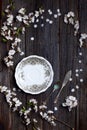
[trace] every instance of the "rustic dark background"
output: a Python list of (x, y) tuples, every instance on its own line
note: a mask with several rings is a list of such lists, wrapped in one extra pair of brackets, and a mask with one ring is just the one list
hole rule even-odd
[[(64, 24), (63, 19), (64, 14), (71, 10), (75, 12), (77, 18), (80, 22), (80, 32), (85, 33), (83, 32), (87, 33), (87, 0), (15, 0), (16, 7), (16, 11), (22, 7), (25, 7), (29, 13), (30, 12), (36, 10), (40, 7), (42, 7), (46, 10), (51, 9), (55, 14), (56, 8), (60, 8), (62, 15), (63, 16), (59, 19), (55, 20), (55, 22), (51, 25), (45, 23), (44, 29), (39, 26), (36, 30), (32, 26), (27, 29), (25, 34), (22, 38), (22, 42), (21, 47), (22, 49), (25, 53), (24, 57), (30, 55), (35, 54), (45, 57), (46, 59), (50, 61), (53, 67), (55, 75), (54, 78), (54, 82), (57, 82), (59, 79), (62, 83), (65, 74), (68, 70), (72, 69), (74, 71), (76, 67), (79, 67), (78, 60), (78, 50), (79, 52), (78, 40), (77, 38), (73, 36), (73, 28)], [(57, 114), (59, 119), (66, 122), (72, 126), (73, 127), (75, 127), (75, 130), (87, 130), (87, 70), (86, 72), (87, 66), (87, 48), (82, 48), (83, 54), (83, 61), (82, 68), (84, 68), (84, 74), (80, 75), (84, 78), (84, 83), (80, 85), (80, 89), (77, 91), (75, 93), (79, 101), (79, 103), (78, 107), (71, 112), (69, 113), (66, 109), (61, 107), (61, 103), (63, 102), (65, 97), (70, 93), (70, 89), (68, 85), (63, 91), (60, 97), (58, 104), (59, 108)], [(4, 97), (1, 93), (0, 96), (0, 130), (32, 130), (31, 126), (27, 127), (27, 128), (21, 123), (20, 118), (16, 113), (12, 113), (7, 104), (5, 101)], [(15, 85), (14, 74), (14, 70), (16, 65), (23, 57), (21, 57), (17, 55), (14, 60), (15, 61), (15, 65), (13, 70), (6, 68), (2, 61), (3, 57), (6, 56), (8, 49), (8, 45), (1, 42), (0, 45), (0, 84), (6, 85), (10, 88), (14, 87), (18, 88), (16, 84)], [(68, 128), (58, 123), (56, 128), (52, 128), (48, 123), (38, 118), (40, 126), (43, 130), (69, 130)], [(17, 91), (18, 97), (22, 100), (25, 105), (26, 101), (33, 96), (23, 93), (25, 92), (21, 92)], [(38, 103), (42, 102), (52, 89), (52, 87), (46, 91), (46, 92), (40, 95), (34, 97), (40, 102)], [(1, 9), (1, 5), (4, 10), (8, 2), (8, 0), (0, 0), (0, 11)], [(49, 105), (48, 103), (49, 107), (53, 109), (53, 105), (52, 103), (56, 93), (50, 98)], [(32, 35), (35, 37), (35, 41), (31, 41), (30, 38)], [(46, 11), (44, 16), (48, 17), (48, 15)], [(76, 82), (76, 80), (74, 77), (74, 82)], [(1, 20), (1, 15), (0, 17), (0, 22)]]

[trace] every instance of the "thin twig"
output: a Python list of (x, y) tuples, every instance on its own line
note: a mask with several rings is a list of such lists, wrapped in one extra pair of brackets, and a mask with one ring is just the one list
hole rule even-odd
[(50, 97), (54, 91), (54, 88), (50, 93), (49, 95), (43, 103), (45, 105), (46, 105)]
[(55, 122), (56, 121), (66, 126), (72, 130), (76, 130), (73, 128), (69, 125), (63, 121), (61, 121), (55, 118)]

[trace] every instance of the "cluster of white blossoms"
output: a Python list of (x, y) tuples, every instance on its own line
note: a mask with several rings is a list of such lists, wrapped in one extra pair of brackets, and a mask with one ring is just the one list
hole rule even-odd
[(11, 43), (11, 48), (8, 53), (8, 56), (5, 57), (4, 60), (7, 66), (8, 67), (13, 66), (14, 62), (13, 61), (14, 54), (15, 55), (18, 51), (20, 54), (21, 55), (25, 54), (23, 53), (18, 45), (21, 41), (21, 39), (16, 37), (13, 43)]
[(79, 39), (80, 45), (80, 47), (82, 47), (86, 38), (87, 38), (87, 34), (86, 33), (82, 33)]
[[(23, 122), (27, 125), (32, 124), (30, 123), (38, 124), (38, 122), (36, 118), (32, 118), (31, 115), (32, 111), (34, 113), (39, 113), (40, 117), (44, 119), (51, 124), (51, 125), (56, 126), (55, 119), (56, 119), (54, 115), (54, 112), (50, 110), (46, 110), (48, 109), (46, 105), (42, 104), (43, 105), (38, 106), (38, 103), (36, 99), (30, 99), (27, 103), (27, 108), (23, 106), (23, 103), (18, 99), (16, 94), (15, 89), (12, 91), (5, 86), (0, 86), (0, 92), (4, 94), (6, 98), (7, 103), (9, 104), (10, 108), (12, 108), (13, 112), (18, 111), (23, 120)], [(39, 130), (40, 130), (39, 126), (38, 129)]]
[(66, 24), (70, 24), (73, 25), (75, 31), (74, 32), (75, 37), (76, 36), (79, 30), (79, 21), (75, 19), (75, 15), (74, 12), (71, 11), (67, 13), (67, 15), (66, 13), (64, 17), (64, 21)]
[[(19, 9), (16, 16), (14, 16), (12, 11), (13, 9), (13, 5), (12, 3), (8, 5), (4, 11), (4, 15), (6, 19), (5, 22), (2, 23), (1, 32), (2, 37), (2, 41), (7, 43), (11, 46), (10, 47), (8, 54), (4, 59), (5, 63), (6, 63), (7, 67), (9, 67), (13, 66), (14, 62), (14, 60), (13, 59), (15, 54), (19, 52), (21, 54), (19, 55), (24, 55), (24, 51), (23, 53), (20, 47), (21, 41), (21, 40), (19, 36), (21, 35), (19, 34), (25, 34), (25, 29), (27, 26), (28, 28), (31, 23), (32, 23), (35, 29), (36, 28), (37, 28), (40, 17), (42, 21), (41, 27), (44, 27), (44, 22), (43, 24), (44, 19), (44, 15), (42, 14), (46, 11), (44, 9), (40, 8), (38, 8), (40, 9), (33, 12), (28, 13), (30, 14), (26, 14), (26, 9), (24, 8)], [(61, 17), (60, 9), (57, 9), (56, 13), (54, 15), (51, 9), (48, 9), (48, 14), (53, 16), (55, 19), (59, 17), (60, 15)], [(50, 24), (53, 24), (53, 20), (48, 18), (46, 18), (45, 21), (46, 22)], [(34, 37), (31, 37), (31, 41), (35, 40), (34, 39)], [(17, 23), (19, 24), (16, 24)], [(16, 25), (18, 26), (15, 26)]]
[(39, 11), (35, 11), (34, 13), (32, 12), (27, 15), (26, 14), (26, 9), (25, 8), (21, 8), (18, 12), (18, 16), (17, 14), (16, 19), (20, 22), (24, 23), (25, 25), (29, 25), (30, 23), (34, 23), (36, 19), (37, 22), (39, 20), (37, 18), (44, 13), (44, 9), (41, 9), (40, 7)]
[[(3, 24), (1, 28), (2, 41), (7, 43), (11, 46), (10, 47), (8, 54), (4, 59), (5, 63), (6, 63), (7, 67), (9, 67), (13, 66), (14, 62), (13, 59), (15, 54), (18, 52), (21, 54), (19, 55), (24, 55), (24, 52), (22, 52), (20, 46), (21, 40), (19, 36), (20, 34), (24, 34), (25, 32), (25, 28), (31, 24), (29, 23), (33, 23), (38, 16), (39, 18), (39, 14), (40, 16), (44, 11), (43, 9), (39, 9), (39, 11), (35, 11), (33, 14), (33, 12), (28, 14), (27, 16), (26, 11), (26, 9), (24, 8), (19, 9), (19, 10), (16, 16), (14, 18), (14, 15), (12, 13), (12, 9), (11, 9), (13, 5), (11, 4), (12, 5), (8, 5), (4, 12), (4, 14), (6, 18), (5, 22), (3, 22)], [(19, 22), (19, 26), (18, 24), (16, 28), (15, 24), (16, 22)]]
[(24, 106), (19, 112), (21, 117), (22, 116), (23, 117), (26, 125), (29, 125), (31, 122), (36, 123), (38, 122), (35, 118), (31, 119), (30, 114), (32, 111), (33, 110), (36, 114), (38, 111), (37, 103), (36, 99), (30, 99), (28, 102), (28, 108), (27, 110)]
[(76, 97), (72, 96), (67, 96), (66, 100), (65, 98), (66, 102), (61, 104), (63, 105), (61, 106), (66, 107), (68, 107), (69, 111), (73, 110), (71, 109), (75, 107), (76, 107), (78, 103)]
[(16, 93), (13, 91), (12, 91), (5, 86), (0, 86), (0, 92), (5, 94), (6, 100), (9, 105), (13, 110), (14, 111), (18, 110), (18, 109), (22, 104), (22, 102), (16, 97)]
[(47, 106), (43, 104), (44, 105), (40, 105), (39, 108), (41, 117), (47, 121), (53, 126), (56, 126), (54, 114), (55, 113), (51, 110), (47, 110)]

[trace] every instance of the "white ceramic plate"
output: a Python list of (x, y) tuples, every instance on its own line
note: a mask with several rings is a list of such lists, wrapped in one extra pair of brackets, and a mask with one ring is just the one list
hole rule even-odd
[(54, 74), (51, 64), (44, 58), (39, 56), (33, 55), (30, 56), (25, 58), (20, 62), (18, 64), (15, 71), (15, 76), (16, 82), (20, 89), (22, 89), (24, 92), (32, 94), (39, 94), (45, 91), (51, 86), (53, 79)]

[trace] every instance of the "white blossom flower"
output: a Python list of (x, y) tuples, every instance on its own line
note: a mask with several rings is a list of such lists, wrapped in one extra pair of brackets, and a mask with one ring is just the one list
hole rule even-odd
[(60, 11), (60, 9), (57, 9), (58, 14)]
[(58, 16), (61, 16), (61, 13), (59, 11)]
[(76, 16), (75, 15), (74, 12), (70, 11), (68, 14), (72, 17)]
[(7, 15), (7, 25), (9, 25), (13, 22), (13, 18), (14, 18), (12, 14), (8, 14), (10, 15)]
[(17, 47), (17, 50), (20, 54), (21, 52), (21, 48), (19, 47)]
[(39, 10), (40, 14), (42, 14), (46, 11), (45, 10), (40, 8)]
[(8, 30), (8, 28), (6, 25), (2, 26), (1, 30), (2, 29), (4, 31)]
[(74, 24), (74, 20), (71, 16), (69, 19), (69, 24), (75, 25)]
[(72, 87), (71, 92), (75, 92), (75, 89), (73, 88)]
[(31, 112), (31, 108), (30, 108), (24, 112), (24, 115), (26, 115), (30, 113)]
[(43, 116), (43, 112), (41, 110), (40, 115)]
[(47, 22), (51, 21), (47, 18), (46, 21)]
[(6, 8), (5, 11), (7, 13), (9, 13), (9, 9)]
[(13, 61), (10, 61), (6, 63), (7, 67), (13, 66)]
[(15, 107), (19, 107), (21, 104), (22, 106), (22, 102), (19, 102), (21, 101), (17, 99), (17, 100), (13, 102), (17, 103), (15, 105)]
[(29, 25), (29, 22), (27, 20), (23, 19), (23, 23), (26, 25)]
[(8, 15), (7, 21), (6, 24), (8, 26), (12, 26), (13, 24), (13, 15)]
[(81, 34), (82, 39), (86, 39), (87, 38), (87, 34), (86, 33), (82, 33), (84, 34)]
[(31, 103), (37, 104), (37, 103), (36, 99), (30, 99), (29, 101), (30, 103), (33, 102)]
[(18, 43), (16, 42), (20, 43), (21, 41), (21, 39), (16, 37), (15, 39), (15, 43)]
[(13, 101), (16, 102), (18, 100), (15, 96), (15, 98), (13, 98)]
[(75, 107), (76, 107), (78, 103), (77, 104), (77, 100), (76, 97), (72, 96), (68, 96), (65, 100), (67, 101), (64, 103), (62, 103), (63, 108), (64, 107), (68, 107), (69, 111), (73, 110), (71, 109)]
[(17, 27), (12, 28), (15, 30), (17, 30)]
[(54, 14), (54, 18), (57, 18), (59, 16), (56, 14)]
[(20, 116), (22, 116), (24, 113), (22, 109), (19, 111)]
[(25, 27), (22, 27), (22, 34), (26, 33), (25, 32)]
[(51, 123), (51, 118), (50, 117), (47, 119), (49, 123), (50, 121)]
[(39, 111), (38, 110), (38, 108), (36, 104), (34, 107), (35, 112)]
[(59, 109), (56, 107), (54, 107), (54, 111), (57, 111)]
[(31, 121), (30, 122), (30, 118), (27, 118), (26, 121), (26, 125), (29, 125)]
[(18, 95), (14, 92), (12, 92), (10, 93), (14, 96)]
[(40, 22), (39, 21), (39, 19), (36, 19), (36, 23)]
[(33, 122), (37, 123), (38, 122), (34, 117)]
[(9, 55), (13, 55), (17, 52), (14, 50), (9, 50), (8, 56)]
[(76, 89), (79, 89), (79, 87), (80, 86), (76, 85)]
[(32, 23), (36, 22), (35, 21), (35, 16), (34, 16), (32, 17), (31, 17), (29, 22)]
[(53, 21), (51, 20), (50, 19), (49, 24), (53, 24)]
[(32, 40), (30, 41), (34, 41), (34, 37), (29, 38)]
[(1, 87), (1, 93), (6, 92), (7, 88), (8, 87), (5, 86)]
[(34, 28), (37, 28), (37, 24), (34, 24)]
[(43, 104), (44, 105), (40, 105), (39, 108), (40, 109), (47, 109), (47, 106)]
[(39, 17), (39, 11), (35, 11), (35, 15), (34, 15), (36, 18)]
[(31, 12), (29, 13), (29, 17), (31, 17), (35, 14), (32, 12)]
[(26, 10), (25, 8), (22, 8), (17, 12), (23, 15), (25, 14)]
[(49, 16), (50, 15), (52, 15), (53, 14), (51, 10), (52, 9), (48, 9)]
[(20, 22), (22, 22), (22, 18), (23, 19), (21, 15), (17, 15), (19, 16), (16, 16), (16, 19)]
[(4, 37), (8, 40), (11, 40), (12, 42), (13, 38), (14, 37), (9, 36)]
[(74, 33), (75, 37), (78, 32), (79, 28), (79, 22), (80, 21), (76, 20), (74, 26), (75, 32)]
[(47, 117), (47, 113), (44, 112), (42, 117), (45, 118)]
[(25, 53), (24, 52), (20, 52), (20, 54), (22, 57)]
[(41, 27), (44, 27), (44, 24), (41, 24)]
[(5, 57), (4, 60), (6, 62), (8, 62), (8, 57)]
[(56, 126), (56, 123), (53, 121), (51, 121), (51, 124), (54, 126)]
[(28, 15), (24, 15), (23, 18), (24, 20), (28, 20), (29, 19)]
[(41, 19), (44, 19), (44, 16), (41, 16)]
[(81, 84), (84, 80), (82, 79), (80, 79)]
[(49, 114), (53, 114), (54, 112), (50, 110), (49, 109), (47, 113)]
[(64, 19), (64, 21), (67, 25), (68, 21), (67, 16), (65, 14)]
[(17, 41), (13, 43), (12, 44), (12, 48), (16, 47), (17, 45)]
[(87, 34), (86, 33), (82, 33), (79, 39), (80, 45), (80, 47), (82, 47), (84, 43), (83, 39), (84, 41), (87, 37)]

